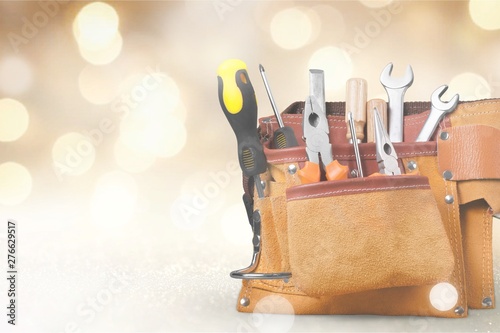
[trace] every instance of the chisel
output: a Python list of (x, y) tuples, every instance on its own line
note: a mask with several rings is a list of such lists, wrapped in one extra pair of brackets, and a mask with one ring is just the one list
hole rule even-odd
[(218, 94), (221, 107), (237, 138), (239, 163), (244, 174), (249, 177), (253, 177), (259, 198), (264, 197), (264, 187), (259, 175), (267, 170), (266, 159), (262, 145), (259, 139), (256, 126), (257, 122), (257, 103), (254, 89), (250, 81), (247, 71), (247, 66), (243, 61), (236, 59), (228, 59), (221, 64), (217, 70), (218, 80)]
[(273, 147), (278, 149), (299, 146), (292, 128), (284, 125), (283, 121), (275, 103), (270, 87), (268, 83), (264, 68), (261, 64), (259, 68), (268, 96), (279, 126), (279, 129), (276, 130), (273, 135)]

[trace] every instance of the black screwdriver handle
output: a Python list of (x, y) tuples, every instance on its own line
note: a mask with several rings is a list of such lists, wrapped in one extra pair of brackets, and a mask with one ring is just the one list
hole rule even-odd
[(230, 59), (223, 62), (219, 67), (217, 72), (218, 76), (218, 94), (221, 107), (236, 136), (238, 145), (238, 157), (243, 173), (247, 176), (256, 176), (266, 171), (266, 159), (261, 142), (259, 140), (256, 126), (257, 122), (257, 103), (254, 89), (250, 81), (247, 71), (247, 66), (243, 61), (235, 59)]

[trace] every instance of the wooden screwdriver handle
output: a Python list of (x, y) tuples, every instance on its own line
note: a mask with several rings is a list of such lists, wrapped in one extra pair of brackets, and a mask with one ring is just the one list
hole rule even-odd
[[(364, 140), (365, 136), (364, 128), (367, 120), (366, 116), (367, 90), (367, 81), (361, 78), (350, 78), (346, 84), (346, 103), (345, 105), (346, 123), (348, 122), (347, 115), (351, 111), (354, 123), (358, 142), (362, 142)], [(347, 132), (346, 136), (347, 140), (351, 140), (351, 133), (348, 125), (347, 128)]]
[(387, 131), (387, 103), (382, 99), (372, 99), (367, 102), (366, 110), (367, 108), (367, 142), (375, 142), (375, 126), (373, 112), (374, 108), (376, 107), (378, 111), (383, 124)]

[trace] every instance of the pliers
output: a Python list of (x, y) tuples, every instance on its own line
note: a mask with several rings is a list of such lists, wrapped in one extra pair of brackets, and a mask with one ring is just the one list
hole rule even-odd
[(325, 107), (321, 107), (315, 96), (311, 95), (306, 98), (303, 116), (303, 138), (306, 143), (306, 151), (308, 159), (303, 168), (299, 170), (298, 174), (303, 184), (308, 183), (316, 182), (320, 181), (321, 176), (320, 163), (320, 154), (321, 156), (321, 163), (325, 171), (327, 180), (332, 180), (347, 179), (348, 172), (348, 168), (340, 164), (337, 160), (333, 160), (332, 147), (329, 141), (329, 130)]
[(378, 112), (377, 108), (375, 108), (373, 114), (375, 127), (376, 149), (376, 158), (379, 168), (379, 174), (384, 175), (401, 175), (401, 170), (398, 164), (398, 157), (396, 153), (393, 145), (389, 138), (389, 136), (383, 125)]

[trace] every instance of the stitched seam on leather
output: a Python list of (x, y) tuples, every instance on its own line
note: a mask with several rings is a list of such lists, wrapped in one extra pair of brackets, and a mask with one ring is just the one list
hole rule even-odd
[[(450, 236), (452, 243), (452, 250), (456, 259), (456, 262), (453, 277), (452, 275), (453, 284), (456, 285), (458, 284), (458, 280), (457, 276), (458, 268), (457, 269), (458, 264), (458, 260), (456, 240), (456, 231), (455, 226), (452, 219), (451, 220), (452, 213), (450, 209), (451, 204), (450, 206), (448, 203), (447, 208), (448, 213), (447, 216), (447, 221), (450, 228), (451, 226), (450, 232)], [(444, 184), (445, 186), (445, 190), (447, 196), (449, 193), (449, 188), (448, 183), (446, 180)], [(461, 294), (461, 290), (457, 289)]]
[(273, 159), (272, 164), (280, 162), (287, 162), (289, 161), (294, 162), (301, 161), (305, 161), (308, 159), (305, 156), (304, 157), (299, 159), (295, 158), (287, 158)]
[[(489, 209), (489, 207), (484, 211), (485, 222), (487, 226), (486, 231), (486, 238), (484, 239), (485, 245), (485, 251), (484, 255), (486, 255), (487, 261), (488, 272), (492, 271), (492, 253), (491, 249), (492, 239), (492, 235), (490, 231), (492, 227), (492, 218), (488, 218), (487, 213)], [(492, 297), (493, 294), (492, 277), (490, 273), (488, 273), (487, 277), (488, 285), (488, 295), (484, 295), (487, 296)]]
[[(345, 157), (353, 158), (356, 156), (353, 154), (334, 154), (334, 157), (347, 158)], [(362, 154), (359, 156), (364, 157), (374, 157), (377, 155), (375, 154)]]
[(464, 114), (455, 116), (455, 118), (463, 118), (472, 116), (488, 114), (499, 113), (500, 111), (498, 110), (491, 110), (493, 111), (489, 111), (477, 112)]
[(323, 192), (318, 194), (314, 194), (290, 198), (289, 201), (313, 198), (323, 197), (334, 194), (342, 193), (346, 194), (355, 193), (364, 193), (368, 192), (369, 193), (377, 191), (388, 190), (411, 189), (415, 189), (420, 188), (429, 189), (429, 185), (409, 185), (407, 186), (384, 187), (379, 188), (367, 189), (363, 188), (359, 189), (348, 189), (335, 191)]
[[(457, 227), (455, 212), (456, 211), (455, 204), (448, 205), (448, 215), (452, 217), (451, 221), (453, 228), (453, 237), (452, 235), (454, 246), (454, 250), (456, 261), (457, 268), (455, 276), (454, 275), (455, 281), (459, 284), (457, 290), (459, 290), (461, 303), (465, 310), (466, 306), (463, 298), (464, 296), (462, 292), (462, 281), (460, 259), (458, 246)], [(448, 188), (448, 184), (452, 196), (454, 196), (453, 187), (449, 181), (445, 181), (446, 191), (447, 195), (449, 193)], [(450, 205), (452, 209), (451, 212), (451, 216), (450, 215)]]
[(285, 286), (279, 287), (278, 285), (272, 284), (268, 282), (264, 282), (264, 280), (255, 280), (256, 287), (257, 286), (258, 286), (269, 289), (269, 288), (273, 290), (274, 291), (287, 291), (285, 292), (290, 293), (294, 292), (302, 295), (304, 293), (294, 285), (290, 286)]
[(482, 222), (483, 230), (482, 241), (483, 239), (482, 254), (482, 276), (481, 283), (482, 295), (482, 299), (484, 299), (485, 295), (485, 283), (486, 285), (485, 276), (485, 264), (486, 258), (485, 260), (486, 246), (486, 237), (487, 227), (485, 224), (486, 220), (485, 218), (486, 212), (483, 212), (483, 218)]
[(473, 103), (467, 103), (460, 105), (464, 108), (471, 108), (476, 107), (481, 105), (490, 104), (498, 104), (498, 102), (497, 100), (493, 100), (491, 101), (485, 101)]
[(437, 150), (431, 150), (433, 151), (417, 152), (411, 152), (407, 153), (403, 152), (402, 153), (398, 153), (398, 157), (405, 156), (418, 156), (424, 154), (436, 154), (437, 152)]

